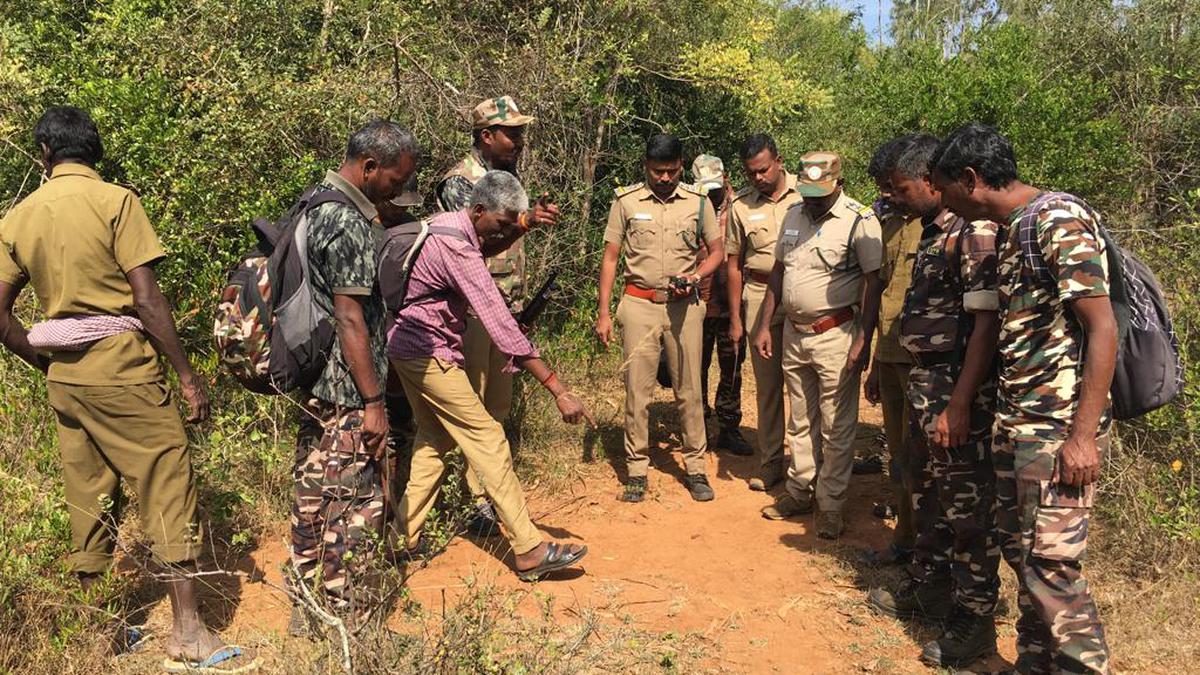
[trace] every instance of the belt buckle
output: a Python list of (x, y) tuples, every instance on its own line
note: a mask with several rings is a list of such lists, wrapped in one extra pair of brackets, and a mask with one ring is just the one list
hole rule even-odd
[(652, 302), (659, 304), (663, 304), (667, 303), (669, 299), (669, 295), (667, 291), (663, 289), (654, 289), (653, 292)]

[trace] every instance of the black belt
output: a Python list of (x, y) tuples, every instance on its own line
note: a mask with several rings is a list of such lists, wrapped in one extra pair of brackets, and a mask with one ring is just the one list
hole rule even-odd
[(920, 367), (926, 368), (938, 365), (943, 365), (957, 362), (957, 353), (952, 351), (944, 351), (942, 352), (924, 352), (912, 353), (913, 360)]

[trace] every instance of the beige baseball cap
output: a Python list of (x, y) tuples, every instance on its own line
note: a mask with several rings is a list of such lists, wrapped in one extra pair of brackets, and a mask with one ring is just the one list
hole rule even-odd
[(416, 173), (414, 173), (404, 185), (400, 194), (391, 200), (392, 205), (402, 207), (422, 206), (423, 200), (418, 190)]
[(495, 125), (515, 127), (528, 125), (535, 121), (535, 117), (522, 114), (513, 98), (509, 96), (500, 97), (487, 99), (478, 104), (472, 112), (472, 124), (473, 130), (480, 130)]
[(801, 195), (807, 197), (824, 197), (834, 192), (841, 177), (841, 157), (837, 153), (826, 151), (809, 152), (801, 157), (801, 163), (797, 186)]
[(697, 188), (705, 192), (712, 189), (720, 189), (724, 184), (725, 171), (722, 160), (718, 157), (706, 154), (701, 154), (694, 159), (692, 166), (692, 179)]

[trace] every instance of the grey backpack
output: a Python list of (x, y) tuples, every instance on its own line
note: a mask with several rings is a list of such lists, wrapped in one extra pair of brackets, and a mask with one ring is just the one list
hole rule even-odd
[(426, 241), (431, 235), (442, 236), (468, 241), (467, 235), (457, 228), (432, 224), (428, 219), (403, 223), (387, 228), (377, 254), (378, 276), (380, 291), (389, 316), (394, 317), (402, 308), (427, 297), (409, 297), (408, 286), (412, 270)]
[(1079, 205), (1092, 215), (1097, 227), (1097, 234), (1105, 243), (1109, 275), (1109, 294), (1118, 327), (1118, 351), (1111, 391), (1114, 417), (1119, 420), (1136, 418), (1169, 403), (1179, 395), (1184, 381), (1178, 343), (1171, 321), (1164, 295), (1154, 275), (1147, 266), (1126, 250), (1122, 249), (1102, 225), (1098, 216), (1082, 199), (1066, 193), (1044, 193), (1035, 199), (1026, 209), (1019, 222), (1017, 235), (1023, 261), (1049, 288), (1055, 289), (1056, 285), (1047, 268), (1037, 236), (1037, 217), (1043, 207), (1052, 201), (1065, 201)]

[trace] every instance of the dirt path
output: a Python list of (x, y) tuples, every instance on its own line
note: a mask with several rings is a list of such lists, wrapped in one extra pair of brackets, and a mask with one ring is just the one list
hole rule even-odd
[[(846, 534), (836, 543), (815, 538), (813, 515), (782, 522), (765, 521), (758, 511), (772, 499), (745, 487), (756, 468), (756, 459), (710, 454), (710, 475), (718, 498), (706, 504), (692, 501), (681, 484), (682, 466), (665, 439), (654, 455), (647, 502), (632, 506), (615, 501), (620, 488), (612, 467), (601, 461), (587, 467), (568, 493), (531, 495), (535, 520), (548, 536), (586, 542), (590, 551), (581, 569), (537, 583), (536, 592), (554, 599), (555, 614), (573, 622), (583, 610), (594, 610), (602, 622), (679, 635), (699, 635), (707, 646), (706, 669), (718, 672), (807, 673), (930, 672), (917, 662), (921, 643), (935, 636), (934, 631), (875, 616), (862, 603), (867, 588), (898, 579), (896, 570), (875, 569), (859, 561), (861, 550), (885, 545), (890, 539), (890, 525), (871, 516), (872, 503), (885, 498), (885, 477), (855, 476), (850, 491)], [(512, 574), (504, 540), (482, 543), (457, 537), (446, 551), (410, 580), (411, 597), (432, 611), (453, 600), (470, 583), (529, 590)], [(261, 634), (282, 635), (288, 618), (286, 600), (263, 584), (245, 584), (225, 630), (233, 639), (254, 640)], [(275, 582), (286, 554), (282, 531), (245, 560)], [(860, 453), (875, 451), (879, 410), (864, 404), (858, 438)], [(1000, 625), (1002, 655), (1013, 658), (1011, 625)], [(753, 390), (745, 392), (747, 436), (753, 439)], [(994, 657), (976, 666), (976, 672), (996, 672), (1005, 666), (1005, 659)]]

